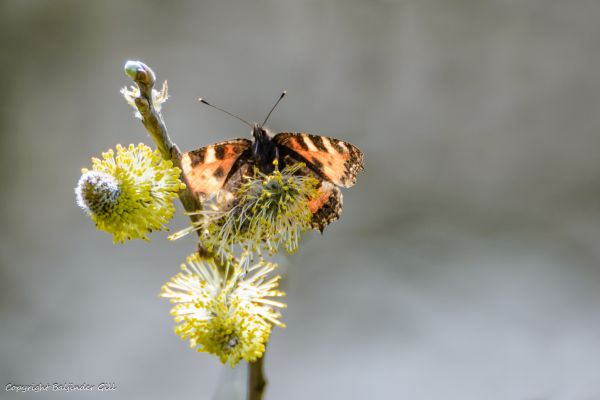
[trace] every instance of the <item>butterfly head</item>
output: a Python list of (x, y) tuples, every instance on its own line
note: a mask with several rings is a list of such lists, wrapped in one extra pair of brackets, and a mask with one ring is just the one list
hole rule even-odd
[(257, 123), (254, 123), (252, 130), (252, 135), (257, 142), (260, 141), (264, 141), (270, 139), (270, 136), (265, 128)]
[(252, 147), (252, 154), (256, 164), (263, 173), (269, 173), (273, 172), (274, 168), (273, 162), (278, 158), (278, 150), (276, 145), (273, 141), (267, 130), (258, 124), (254, 124), (252, 131), (252, 133), (254, 140)]

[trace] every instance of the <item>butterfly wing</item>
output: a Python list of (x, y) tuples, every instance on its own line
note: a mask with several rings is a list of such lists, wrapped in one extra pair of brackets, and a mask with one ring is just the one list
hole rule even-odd
[(322, 232), (326, 226), (340, 217), (342, 212), (342, 194), (339, 188), (327, 181), (322, 181), (322, 183), (318, 190), (318, 195), (307, 203), (312, 214), (311, 224), (313, 229), (317, 229)]
[(188, 186), (196, 195), (203, 197), (213, 194), (223, 187), (228, 177), (233, 172), (232, 169), (240, 157), (249, 153), (252, 142), (246, 139), (235, 139), (217, 143), (195, 150), (190, 151), (183, 154), (181, 160), (182, 171)]
[(304, 133), (296, 133), (285, 132), (277, 134), (273, 138), (274, 141), (284, 153), (287, 153), (298, 161), (304, 162), (322, 178), (339, 186), (346, 187), (350, 187), (355, 184), (357, 173), (363, 170), (363, 154), (358, 148), (351, 144), (338, 139)]
[[(305, 165), (300, 167), (297, 173), (304, 176), (312, 176), (318, 179), (319, 183), (317, 187), (317, 193), (307, 204), (312, 215), (311, 220), (311, 227), (323, 232), (326, 226), (340, 217), (342, 212), (342, 194), (340, 189), (333, 183), (325, 179), (313, 169), (309, 167), (309, 163), (305, 163)], [(298, 156), (293, 156), (288, 153), (279, 158), (283, 165), (291, 165), (298, 162)]]

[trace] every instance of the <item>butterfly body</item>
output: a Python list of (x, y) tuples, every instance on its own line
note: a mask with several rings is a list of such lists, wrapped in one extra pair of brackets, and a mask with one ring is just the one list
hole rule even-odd
[(313, 216), (312, 227), (323, 231), (324, 227), (341, 215), (342, 203), (342, 196), (338, 186), (349, 187), (354, 185), (357, 173), (363, 169), (363, 153), (353, 145), (338, 139), (304, 133), (283, 132), (272, 136), (265, 128), (258, 124), (254, 124), (252, 130), (253, 140), (243, 139), (234, 139), (218, 143), (184, 153), (181, 161), (183, 173), (188, 186), (199, 198), (205, 198), (224, 190), (233, 192), (246, 175), (251, 173), (253, 165), (265, 174), (271, 174), (276, 167), (274, 161), (277, 160), (277, 167), (282, 169), (287, 165), (302, 163), (306, 166), (298, 170), (299, 174), (315, 176), (319, 181), (319, 194), (307, 204)]
[(273, 172), (275, 167), (274, 160), (279, 158), (279, 154), (277, 146), (270, 134), (261, 126), (255, 123), (251, 134), (254, 138), (252, 145), (252, 155), (253, 159), (260, 171), (266, 174), (269, 174)]

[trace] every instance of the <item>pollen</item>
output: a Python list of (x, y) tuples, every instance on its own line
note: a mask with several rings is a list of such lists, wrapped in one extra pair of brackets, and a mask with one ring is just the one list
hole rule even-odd
[(216, 355), (222, 363), (228, 363), (233, 367), (242, 359), (252, 362), (263, 356), (273, 325), (284, 327), (277, 309), (285, 308), (285, 304), (273, 299), (285, 295), (277, 289), (280, 277), (265, 278), (276, 268), (276, 264), (261, 262), (248, 266), (243, 266), (240, 261), (231, 258), (222, 269), (213, 259), (203, 259), (196, 253), (188, 258), (181, 271), (162, 287), (161, 297), (170, 299), (174, 305), (171, 311), (176, 323), (175, 333), (183, 339), (189, 341), (190, 347), (198, 351)]
[(125, 148), (117, 144), (116, 153), (111, 149), (102, 154), (102, 159), (92, 158), (92, 170), (82, 169), (82, 175), (75, 190), (77, 204), (84, 210), (95, 223), (98, 229), (112, 234), (115, 243), (135, 238), (147, 240), (147, 234), (152, 231), (166, 229), (165, 225), (172, 217), (175, 211), (172, 201), (185, 186), (179, 179), (180, 170), (172, 165), (171, 161), (164, 160), (157, 151), (153, 151), (146, 145), (140, 144), (137, 146), (131, 145)]
[[(314, 177), (297, 173), (305, 165), (301, 163), (286, 167), (280, 171), (275, 160), (275, 170), (270, 174), (265, 174), (255, 168), (252, 176), (246, 176), (239, 188), (234, 192), (218, 193), (205, 201), (204, 209), (196, 213), (201, 216), (191, 227), (172, 236), (171, 240), (195, 230), (199, 230), (201, 243), (210, 250), (219, 253), (230, 252), (233, 246), (239, 245), (243, 248), (255, 251), (263, 250), (270, 254), (277, 253), (282, 246), (289, 254), (295, 252), (298, 248), (301, 234), (311, 228), (312, 213), (310, 207), (310, 201), (317, 197), (319, 180)], [(223, 203), (223, 198), (232, 199)]]

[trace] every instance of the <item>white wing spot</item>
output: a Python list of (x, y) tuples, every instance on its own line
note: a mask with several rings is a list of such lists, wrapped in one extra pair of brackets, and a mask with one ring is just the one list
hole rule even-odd
[(216, 161), (215, 151), (214, 147), (208, 147), (206, 151), (205, 160), (204, 158), (204, 163), (208, 164)]
[(317, 152), (318, 150), (318, 148), (314, 145), (312, 141), (308, 136), (304, 136), (302, 139), (308, 148), (309, 151), (313, 152)]
[(334, 154), (338, 153), (334, 148), (331, 143), (331, 141), (326, 137), (322, 137), (322, 140), (326, 149), (329, 154)]

